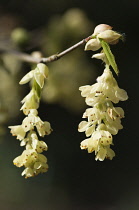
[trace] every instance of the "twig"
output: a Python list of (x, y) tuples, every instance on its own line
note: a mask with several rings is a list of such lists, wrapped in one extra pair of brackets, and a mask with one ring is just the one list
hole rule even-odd
[(11, 50), (2, 48), (0, 48), (0, 53), (6, 53), (14, 55), (19, 59), (27, 62), (34, 63), (42, 63), (46, 64), (57, 60), (64, 56), (70, 52), (77, 48), (83, 44), (84, 44), (89, 40), (91, 39), (91, 36), (88, 37), (79, 42), (67, 49), (61, 52), (62, 53), (55, 54), (45, 58), (36, 58), (28, 54), (20, 52), (15, 50)]

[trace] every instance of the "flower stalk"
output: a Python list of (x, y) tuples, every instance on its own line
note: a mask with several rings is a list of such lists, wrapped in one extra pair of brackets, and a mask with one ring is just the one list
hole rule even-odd
[(89, 40), (93, 37), (90, 36), (86, 38), (85, 38), (72, 46), (61, 52), (50, 56), (49, 57), (37, 58), (30, 55), (26, 53), (22, 53), (22, 52), (10, 49), (2, 48), (0, 48), (0, 53), (6, 53), (14, 55), (19, 59), (26, 62), (34, 63), (38, 64), (39, 63), (43, 63), (45, 64), (59, 60), (60, 58), (71, 52), (87, 42)]

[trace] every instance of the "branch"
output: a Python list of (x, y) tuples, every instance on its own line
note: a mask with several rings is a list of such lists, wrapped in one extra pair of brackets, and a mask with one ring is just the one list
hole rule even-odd
[(42, 63), (46, 64), (57, 60), (64, 56), (75, 49), (84, 44), (91, 39), (91, 36), (88, 37), (79, 42), (67, 49), (61, 52), (62, 53), (55, 54), (45, 58), (35, 58), (32, 56), (28, 54), (20, 52), (15, 50), (11, 50), (2, 48), (0, 48), (0, 53), (6, 53), (14, 55), (19, 59), (23, 61), (29, 62), (32, 63)]

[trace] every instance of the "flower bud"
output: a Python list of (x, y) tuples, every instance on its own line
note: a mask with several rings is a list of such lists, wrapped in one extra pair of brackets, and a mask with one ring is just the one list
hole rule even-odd
[(101, 59), (103, 62), (108, 63), (108, 60), (106, 56), (103, 52), (95, 54), (92, 56), (92, 58)]
[(43, 57), (41, 52), (39, 51), (35, 51), (31, 53), (31, 57), (32, 56), (37, 59), (39, 59)]
[(23, 46), (27, 44), (30, 40), (31, 36), (30, 34), (26, 29), (22, 28), (16, 28), (12, 31), (11, 36), (11, 38), (13, 42), (19, 46)]
[(86, 43), (85, 47), (85, 51), (88, 50), (96, 51), (97, 50), (100, 48), (101, 48), (101, 46), (100, 42), (96, 39), (91, 39)]
[(113, 43), (114, 44), (115, 40), (117, 44), (117, 42), (121, 36), (122, 35), (112, 30), (107, 30), (97, 35), (97, 37), (102, 39), (108, 43)]
[(104, 60), (105, 56), (105, 54), (103, 53), (99, 53), (95, 54), (91, 57), (94, 58)]
[(107, 30), (113, 29), (112, 28), (112, 27), (106, 24), (100, 24), (95, 27), (93, 35), (96, 35)]

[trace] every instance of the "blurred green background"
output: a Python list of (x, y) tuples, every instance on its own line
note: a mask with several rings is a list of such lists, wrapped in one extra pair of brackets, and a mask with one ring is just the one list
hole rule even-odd
[[(48, 172), (37, 177), (26, 179), (20, 176), (23, 169), (17, 168), (12, 164), (13, 159), (20, 154), (24, 150), (19, 145), (19, 141), (12, 137), (7, 128), (8, 125), (13, 125), (20, 124), (24, 118), (23, 114), (19, 111), (21, 99), (28, 93), (29, 87), (26, 85), (19, 87), (18, 83), (22, 76), (34, 66), (20, 61), (10, 55), (1, 53), (0, 64), (0, 109), (1, 113), (0, 118), (1, 131), (0, 152), (0, 209), (3, 210), (71, 210), (135, 210), (139, 209), (139, 158), (138, 151), (139, 145), (138, 122), (138, 109), (139, 105), (138, 92), (139, 88), (138, 69), (138, 39), (139, 1), (118, 0), (116, 1), (90, 0), (82, 1), (74, 0), (60, 1), (34, 0), (23, 1), (21, 0), (0, 0), (0, 45), (5, 48), (21, 50), (28, 53), (36, 51), (41, 51), (44, 57), (61, 51), (84, 38), (92, 33), (96, 24), (105, 23), (111, 25), (116, 30), (125, 34), (125, 42), (111, 48), (114, 53), (120, 70), (120, 75), (118, 79), (119, 86), (127, 91), (129, 96), (129, 100), (125, 102), (121, 102), (119, 106), (123, 107), (125, 111), (125, 118), (122, 123), (124, 127), (114, 138), (114, 149), (116, 153), (116, 157), (111, 161), (97, 162), (94, 159), (94, 154), (89, 154), (85, 151), (81, 151), (79, 147), (80, 143), (85, 137), (84, 133), (78, 133), (77, 128), (85, 108), (84, 100), (81, 99), (78, 87), (85, 84), (91, 84), (95, 81), (96, 77), (102, 73), (103, 67), (100, 61), (96, 61), (91, 59), (92, 52), (84, 52), (83, 47), (62, 58), (58, 61), (49, 65), (50, 71), (50, 78), (47, 82), (43, 95), (43, 99), (39, 110), (42, 120), (48, 120), (51, 124), (54, 131), (51, 135), (46, 137), (46, 141), (49, 147), (49, 151), (45, 153), (48, 158), (49, 168)], [(13, 37), (13, 30), (18, 27), (26, 29), (23, 40)]]

